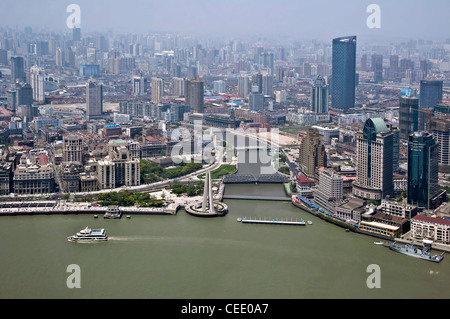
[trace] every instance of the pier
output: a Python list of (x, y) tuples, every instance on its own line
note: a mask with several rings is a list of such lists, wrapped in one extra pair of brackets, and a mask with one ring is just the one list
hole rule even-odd
[(275, 201), (291, 201), (291, 199), (287, 197), (280, 197), (260, 196), (256, 196), (236, 195), (223, 195), (223, 199), (229, 199), (256, 200)]
[(237, 220), (243, 223), (258, 224), (264, 224), (281, 225), (285, 225), (302, 226), (306, 225), (305, 221), (303, 220), (300, 221), (296, 220), (295, 221), (291, 220), (287, 220), (267, 219), (253, 219), (245, 217)]

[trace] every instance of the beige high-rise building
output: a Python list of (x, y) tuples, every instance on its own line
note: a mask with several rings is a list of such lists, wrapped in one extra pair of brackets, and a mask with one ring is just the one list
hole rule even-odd
[(63, 162), (77, 162), (81, 164), (83, 162), (82, 160), (83, 144), (83, 140), (81, 136), (73, 134), (68, 135), (64, 136), (63, 141)]
[(315, 178), (315, 174), (317, 169), (323, 167), (327, 167), (327, 156), (325, 148), (320, 139), (320, 135), (318, 129), (309, 129), (306, 137), (302, 141), (299, 150), (299, 165), (304, 174), (311, 178)]
[(392, 196), (393, 190), (393, 133), (387, 127), (383, 119), (379, 118), (375, 118), (366, 120), (363, 130), (357, 134), (357, 178), (353, 185), (353, 194), (358, 197), (363, 199), (379, 201), (386, 198), (387, 195)]
[(108, 146), (108, 156), (96, 163), (97, 178), (100, 189), (108, 189), (123, 186), (136, 186), (140, 185), (140, 160), (133, 157), (130, 148), (131, 144), (126, 141), (120, 140), (112, 140)]
[(45, 74), (44, 69), (41, 68), (36, 65), (35, 65), (30, 68), (30, 82), (32, 89), (33, 99), (36, 103), (40, 104), (44, 104), (45, 102)]
[(163, 79), (159, 78), (152, 78), (152, 88), (151, 101), (154, 103), (160, 103), (164, 93), (164, 83)]
[(175, 96), (180, 97), (185, 95), (185, 80), (184, 78), (174, 77), (173, 80), (173, 84), (172, 89), (173, 87), (172, 95)]

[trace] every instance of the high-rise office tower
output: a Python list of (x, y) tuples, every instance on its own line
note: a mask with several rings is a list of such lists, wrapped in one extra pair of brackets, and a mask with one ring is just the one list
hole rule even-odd
[(199, 113), (204, 113), (204, 83), (202, 79), (198, 78), (192, 78), (185, 81), (185, 101), (191, 108), (192, 112)]
[(257, 87), (257, 91), (255, 91), (252, 89), (251, 91), (255, 93), (263, 93), (262, 89), (263, 85), (263, 77), (262, 73), (258, 72), (252, 75), (251, 86), (253, 87)]
[(419, 99), (414, 96), (402, 96), (400, 98), (399, 119), (400, 139), (408, 139), (410, 134), (418, 130), (419, 124)]
[(0, 65), (6, 65), (8, 64), (7, 55), (7, 50), (3, 49), (0, 49)]
[(420, 109), (427, 108), (434, 108), (438, 103), (442, 101), (443, 95), (442, 97), (443, 87), (443, 80), (421, 80), (420, 83), (420, 98), (419, 105)]
[(173, 80), (172, 87), (172, 95), (175, 96), (180, 97), (185, 95), (184, 88), (185, 90), (185, 79), (183, 78), (175, 77), (171, 80)]
[(383, 78), (383, 55), (379, 54), (375, 54), (373, 55), (372, 56), (372, 70), (374, 73), (374, 80), (377, 84), (378, 83), (382, 82)]
[(56, 51), (56, 57), (55, 59), (57, 68), (58, 67), (62, 67), (64, 66), (65, 56), (64, 52), (61, 48), (57, 48)]
[(245, 99), (248, 98), (249, 95), (251, 91), (251, 84), (250, 79), (248, 75), (239, 75), (238, 78), (238, 92), (241, 97)]
[(363, 54), (361, 57), (360, 64), (360, 70), (364, 72), (367, 72), (367, 54)]
[(399, 75), (399, 56), (397, 55), (392, 55), (390, 56), (389, 73), (389, 78), (394, 79), (396, 79)]
[(11, 57), (11, 83), (14, 83), (18, 81), (21, 82), (26, 82), (26, 78), (24, 62), (24, 58), (22, 57)]
[(429, 210), (431, 204), (431, 200), (439, 194), (438, 175), (438, 169), (439, 147), (430, 133), (423, 131), (419, 131), (409, 135), (408, 146), (408, 175), (407, 202)]
[(273, 96), (273, 77), (271, 73), (269, 71), (268, 74), (264, 74), (262, 77), (262, 94), (268, 96)]
[(89, 81), (86, 86), (86, 110), (87, 118), (90, 119), (101, 116), (103, 111), (103, 89), (102, 84), (93, 81)]
[(264, 96), (262, 93), (258, 93), (254, 92), (256, 93), (251, 93), (249, 96), (249, 107), (251, 111), (262, 112), (264, 108)]
[(304, 174), (311, 178), (315, 178), (316, 169), (327, 166), (327, 155), (323, 144), (320, 139), (320, 135), (318, 130), (314, 128), (308, 129), (307, 135), (302, 141), (299, 150), (299, 165)]
[(213, 91), (219, 93), (225, 93), (225, 88), (226, 90), (225, 83), (223, 80), (216, 80), (218, 81), (213, 81)]
[(30, 68), (30, 81), (33, 93), (33, 100), (39, 104), (44, 104), (45, 102), (45, 78), (44, 69), (41, 68), (35, 65)]
[(333, 108), (346, 110), (354, 107), (355, 103), (356, 77), (356, 36), (351, 36), (347, 37), (344, 37), (333, 39), (332, 46), (332, 75), (331, 86), (332, 92), (331, 96)]
[(318, 186), (314, 192), (314, 200), (318, 205), (332, 209), (333, 209), (333, 205), (328, 202), (339, 202), (343, 200), (343, 179), (334, 169), (330, 168), (325, 168), (319, 172), (319, 181)]
[(357, 178), (353, 185), (353, 194), (360, 198), (379, 201), (393, 194), (393, 133), (387, 127), (383, 119), (379, 118), (373, 118), (366, 121), (364, 125), (363, 131), (357, 134)]
[(164, 90), (164, 83), (163, 79), (159, 78), (152, 78), (152, 92), (151, 101), (154, 103), (160, 103), (163, 96)]
[(72, 30), (72, 40), (75, 41), (81, 41), (81, 29), (76, 27), (75, 26)]
[(328, 85), (326, 79), (319, 75), (312, 83), (311, 90), (311, 109), (313, 113), (318, 114), (328, 113)]
[(17, 84), (16, 87), (16, 106), (26, 105), (29, 106), (33, 104), (33, 90), (30, 84), (26, 83), (21, 83), (23, 84)]
[(436, 116), (431, 118), (429, 131), (433, 136), (434, 140), (439, 144), (439, 171), (445, 173), (450, 173), (450, 118), (443, 116)]
[(145, 80), (143, 76), (133, 76), (132, 79), (132, 91), (134, 96), (140, 96), (145, 94)]

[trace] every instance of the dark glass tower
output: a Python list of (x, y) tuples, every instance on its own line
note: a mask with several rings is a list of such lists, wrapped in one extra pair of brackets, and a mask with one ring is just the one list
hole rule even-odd
[(439, 194), (438, 176), (439, 146), (435, 141), (430, 133), (423, 131), (419, 131), (409, 135), (408, 148), (408, 177), (407, 200), (409, 204), (415, 205), (427, 209), (430, 207), (431, 199)]
[(11, 83), (15, 83), (17, 81), (22, 82), (26, 82), (26, 76), (25, 71), (24, 58), (22, 57), (11, 57)]
[(420, 83), (420, 99), (419, 104), (420, 108), (433, 108), (440, 102), (442, 102), (443, 81), (437, 80), (422, 80)]
[(411, 96), (403, 96), (400, 98), (399, 119), (400, 139), (408, 139), (409, 135), (418, 130), (419, 124), (419, 101), (417, 97)]
[(333, 39), (332, 52), (332, 80), (331, 84), (332, 94), (332, 107), (334, 108), (347, 110), (354, 107), (355, 103), (356, 71), (356, 36), (350, 36), (348, 37), (344, 37)]

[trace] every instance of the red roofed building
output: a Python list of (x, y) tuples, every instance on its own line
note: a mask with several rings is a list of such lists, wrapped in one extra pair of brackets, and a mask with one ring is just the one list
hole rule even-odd
[(450, 220), (442, 218), (426, 216), (424, 215), (417, 215), (410, 220), (411, 224), (411, 237), (414, 239), (427, 239), (446, 244), (450, 244)]

